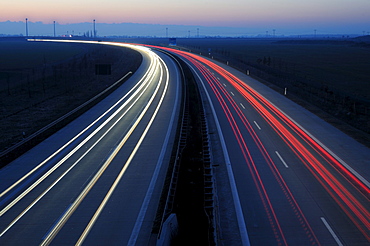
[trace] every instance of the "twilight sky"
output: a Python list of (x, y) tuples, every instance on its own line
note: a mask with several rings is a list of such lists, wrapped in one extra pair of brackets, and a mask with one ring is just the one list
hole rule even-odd
[(98, 23), (142, 23), (151, 24), (174, 25), (221, 26), (243, 28), (256, 28), (284, 30), (298, 30), (307, 28), (311, 30), (316, 29), (329, 33), (347, 33), (351, 31), (358, 33), (370, 32), (370, 0), (260, 0), (254, 1), (246, 0), (125, 0), (33, 0), (0, 0), (0, 22), (9, 21), (24, 21), (27, 16), (28, 21), (48, 23), (55, 21), (60, 24), (65, 24), (85, 22), (91, 22), (92, 19), (96, 19)]

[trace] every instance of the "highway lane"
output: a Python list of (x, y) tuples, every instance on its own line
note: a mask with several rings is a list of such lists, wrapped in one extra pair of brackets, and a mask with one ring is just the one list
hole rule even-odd
[[(45, 245), (54, 244), (58, 245), (83, 244), (105, 244), (110, 242), (116, 244), (147, 244), (150, 239), (150, 234), (160, 195), (177, 124), (179, 104), (181, 95), (180, 78), (176, 66), (172, 60), (162, 54), (157, 54), (146, 48), (132, 47), (140, 51), (144, 57), (142, 66), (124, 85), (78, 119), (0, 171), (0, 219), (0, 243), (8, 245), (39, 244)], [(101, 41), (98, 45), (106, 45)]]
[[(77, 243), (102, 244), (113, 242), (120, 244), (147, 244), (161, 186), (155, 183), (163, 177), (152, 174), (164, 175), (165, 165), (158, 169), (167, 147), (167, 141), (171, 142), (171, 121), (176, 119), (177, 98), (179, 89), (179, 78), (172, 60), (160, 54), (165, 63), (152, 61), (148, 56), (139, 71), (119, 90), (112, 94), (118, 97), (110, 101), (106, 100), (54, 136), (0, 171), (0, 217), (0, 243), (19, 244), (26, 242), (30, 244), (73, 244)], [(232, 231), (230, 218), (234, 218), (239, 232), (238, 239), (222, 234), (221, 238), (226, 244), (243, 245), (345, 245), (366, 244), (368, 240), (369, 202), (367, 176), (362, 176), (361, 167), (358, 175), (346, 168), (338, 157), (353, 165), (343, 153), (330, 153), (316, 138), (324, 141), (320, 135), (309, 134), (264, 98), (229, 73), (201, 58), (173, 52), (182, 55), (194, 70), (204, 97), (210, 123), (219, 136), (212, 148), (220, 150), (213, 155), (224, 155), (213, 159), (221, 165), (214, 168), (217, 173), (225, 172), (229, 179), (227, 192), (220, 194), (222, 200), (233, 200), (234, 215), (219, 213), (220, 221), (228, 225), (221, 225), (223, 233)], [(19, 183), (14, 183), (48, 157), (53, 157)], [(166, 90), (164, 84), (169, 77), (178, 83), (169, 83), (167, 90), (172, 92), (161, 98)], [(175, 76), (165, 75), (164, 63)], [(54, 171), (43, 177), (51, 167), (61, 164)], [(75, 136), (74, 140), (56, 154), (60, 148)], [(152, 118), (158, 105), (162, 105), (157, 116)], [(218, 190), (222, 190), (224, 183), (218, 180)], [(107, 110), (124, 95), (120, 103)], [(146, 133), (147, 126), (153, 118), (153, 124)], [(35, 183), (31, 191), (25, 189)], [(149, 78), (145, 83), (141, 78)]]
[[(319, 141), (320, 135), (314, 136), (293, 120), (294, 115), (288, 116), (242, 81), (218, 66), (201, 57), (173, 50), (192, 66), (201, 86), (206, 91), (205, 95), (211, 103), (210, 112), (214, 108), (215, 121), (219, 123), (220, 143), (225, 143), (224, 152), (224, 162), (230, 178), (230, 190), (233, 194), (236, 216), (241, 237), (240, 243), (256, 245), (364, 245), (369, 242), (369, 209), (369, 184), (366, 178), (352, 168), (357, 163), (344, 162), (343, 153), (334, 153)], [(364, 157), (369, 156), (369, 150), (365, 148)]]

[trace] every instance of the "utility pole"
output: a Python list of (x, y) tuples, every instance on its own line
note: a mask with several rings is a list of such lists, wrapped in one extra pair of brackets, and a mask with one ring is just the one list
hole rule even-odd
[(96, 38), (96, 30), (95, 27), (96, 29), (95, 24), (96, 20), (94, 18), (93, 23), (93, 37)]
[(28, 18), (24, 19), (26, 20), (26, 37), (28, 37)]
[(54, 37), (56, 37), (56, 23), (57, 22), (53, 21), (54, 29)]

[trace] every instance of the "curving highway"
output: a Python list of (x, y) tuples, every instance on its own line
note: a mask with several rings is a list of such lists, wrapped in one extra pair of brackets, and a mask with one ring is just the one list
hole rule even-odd
[(368, 245), (370, 241), (370, 217), (369, 150), (281, 95), (243, 74), (224, 65), (194, 54), (161, 47), (99, 42), (99, 45), (125, 45), (137, 50), (143, 55), (143, 63), (137, 72), (118, 89), (100, 103), (73, 122), (4, 168), (0, 170), (0, 245), (7, 245), (104, 245), (108, 244), (127, 245), (154, 245), (156, 239), (150, 234), (175, 138), (182, 95), (180, 76), (177, 65), (171, 58), (158, 50), (169, 52), (179, 57), (189, 66), (198, 84), (209, 127), (215, 187), (215, 241), (220, 245)]
[[(367, 245), (370, 241), (370, 186), (368, 181), (370, 152), (368, 148), (356, 143), (352, 146), (345, 146), (347, 141), (354, 142), (302, 108), (296, 110), (296, 106), (280, 95), (266, 88), (257, 85), (274, 103), (268, 100), (249, 85), (256, 83), (247, 76), (238, 73), (244, 81), (235, 76), (227, 67), (200, 56), (179, 51), (173, 51), (191, 66), (203, 93), (204, 102), (208, 105), (209, 121), (213, 120), (214, 130), (219, 135), (214, 140), (214, 152), (222, 151), (223, 156), (214, 156), (217, 190), (217, 196), (220, 201), (217, 219), (221, 222), (218, 241), (236, 245)], [(229, 189), (223, 187), (227, 184), (218, 179), (227, 173)], [(229, 210), (230, 204), (224, 196), (228, 196), (233, 200), (234, 212)], [(280, 109), (280, 105), (293, 114), (289, 115)], [(305, 129), (303, 125), (313, 131), (317, 136)], [(235, 230), (239, 230), (239, 236), (236, 240)], [(236, 222), (230, 226), (230, 217)], [(324, 141), (336, 151), (324, 145)]]
[[(153, 52), (148, 48), (126, 45), (136, 50), (143, 55), (143, 63), (136, 73), (117, 90), (79, 118), (4, 168), (0, 172), (0, 245), (79, 245), (83, 243), (87, 245), (126, 244), (149, 244), (151, 230), (168, 165), (177, 126), (179, 106), (181, 98), (180, 78), (176, 64), (166, 56)], [(104, 45), (110, 43), (98, 43)]]

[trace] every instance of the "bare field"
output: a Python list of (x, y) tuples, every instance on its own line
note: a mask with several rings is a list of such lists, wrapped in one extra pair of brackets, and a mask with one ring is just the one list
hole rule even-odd
[(370, 78), (370, 48), (361, 47), (346, 41), (320, 41), (304, 42), (284, 40), (272, 40), (266, 39), (262, 40), (246, 39), (182, 39), (177, 42), (179, 46), (185, 46), (191, 49), (201, 52), (205, 55), (210, 56), (236, 59), (247, 65), (259, 67), (282, 72), (283, 73), (290, 73), (300, 78), (304, 78), (311, 81), (314, 85), (326, 85), (332, 90), (370, 100), (370, 88), (369, 84)]
[[(365, 45), (361, 42), (354, 39), (303, 40), (297, 39), (292, 40), (286, 39), (221, 38), (177, 38), (177, 46), (180, 48), (185, 48), (191, 52), (196, 53), (222, 61), (236, 67), (243, 71), (251, 67), (280, 75), (280, 76), (288, 74), (294, 75), (296, 79), (300, 79), (305, 80), (316, 86), (328, 86), (330, 90), (334, 90), (341, 93), (370, 101), (370, 50), (369, 45), (370, 41)], [(126, 39), (123, 41), (164, 46), (168, 46), (168, 39), (162, 38), (154, 39)]]
[[(0, 47), (0, 152), (19, 142), (24, 138), (30, 135), (82, 104), (108, 87), (130, 71), (135, 71), (141, 63), (141, 54), (126, 48), (109, 46), (76, 44), (16, 41), (12, 42), (1, 41)], [(95, 64), (111, 64), (112, 70), (111, 75), (95, 75)]]
[[(178, 48), (185, 49), (223, 62), (244, 72), (249, 71), (252, 76), (283, 94), (284, 88), (288, 88), (288, 97), (307, 108), (366, 145), (370, 146), (370, 61), (369, 43), (352, 40), (294, 40), (272, 39), (238, 39), (210, 38), (198, 39), (185, 38), (177, 40)], [(122, 48), (75, 44), (26, 42), (17, 41), (9, 42), (0, 41), (0, 152), (18, 142), (25, 136), (29, 135), (86, 101), (113, 83), (130, 70), (135, 70), (142, 60), (138, 55)], [(113, 40), (128, 42), (168, 46), (168, 39), (162, 38), (135, 39)], [(95, 76), (93, 67), (98, 63), (112, 63), (112, 76)]]
[[(250, 75), (267, 84), (282, 94), (286, 87), (288, 91), (288, 97), (319, 115), (321, 117), (366, 145), (370, 146), (370, 59), (370, 41), (365, 42), (354, 39), (348, 40), (337, 39), (333, 40), (314, 40), (244, 39), (178, 39), (177, 43), (179, 47), (185, 47), (192, 52), (198, 53), (226, 63), (244, 72), (250, 71)], [(358, 128), (358, 132), (350, 127)]]
[(87, 51), (87, 49), (82, 46), (80, 46), (73, 44), (62, 43), (40, 42), (34, 42), (16, 41), (12, 42), (6, 41), (2, 41), (0, 44), (0, 67), (2, 70), (21, 69), (28, 69), (42, 65), (45, 63), (49, 64), (68, 59), (76, 55), (78, 55)]
[[(370, 147), (370, 36), (352, 39), (313, 39), (309, 40), (301, 39), (292, 39), (268, 38), (264, 39), (248, 38), (177, 38), (177, 44), (178, 48), (209, 57), (227, 64), (243, 72), (249, 72), (251, 76), (281, 93), (287, 88), (289, 98), (305, 107), (366, 145)], [(164, 46), (168, 46), (168, 39), (132, 39), (127, 41)]]

